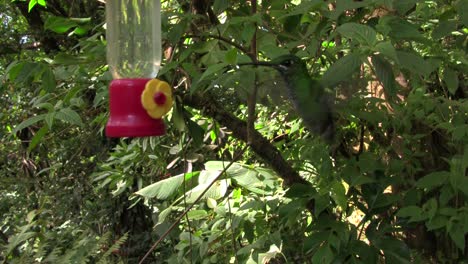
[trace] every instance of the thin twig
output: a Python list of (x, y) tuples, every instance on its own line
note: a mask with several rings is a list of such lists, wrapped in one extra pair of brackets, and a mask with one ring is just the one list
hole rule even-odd
[(203, 38), (203, 37), (207, 38), (211, 38), (215, 39), (220, 40), (229, 44), (233, 46), (241, 51), (245, 54), (249, 56), (253, 60), (249, 50), (237, 43), (225, 37), (218, 35), (214, 35), (210, 34), (202, 35), (189, 34), (182, 37), (187, 38)]
[(186, 210), (180, 215), (177, 218), (174, 222), (168, 229), (155, 243), (148, 251), (144, 256), (139, 262), (139, 264), (142, 264), (144, 261), (151, 253), (167, 236), (177, 225), (184, 216), (192, 209), (194, 205), (198, 203), (206, 193), (211, 187), (232, 165), (238, 159), (244, 154), (248, 147), (247, 144), (233, 159), (220, 173), (220, 174), (213, 179), (213, 180), (204, 190), (190, 206), (188, 206)]

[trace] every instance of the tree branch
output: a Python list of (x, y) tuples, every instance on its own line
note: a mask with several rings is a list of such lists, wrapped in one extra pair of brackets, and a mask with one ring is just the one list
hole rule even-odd
[[(228, 127), (232, 131), (233, 136), (245, 142), (248, 142), (247, 127), (247, 123), (226, 110), (208, 94), (204, 94), (203, 97), (198, 95), (188, 95), (183, 99), (184, 103), (191, 107), (201, 110), (206, 115), (211, 117), (224, 126)], [(256, 130), (251, 132), (252, 141), (250, 145), (253, 151), (269, 165), (284, 181), (286, 185), (290, 186), (295, 183), (309, 185), (310, 183), (302, 178), (299, 175), (282, 156), (280, 152), (264, 137)]]

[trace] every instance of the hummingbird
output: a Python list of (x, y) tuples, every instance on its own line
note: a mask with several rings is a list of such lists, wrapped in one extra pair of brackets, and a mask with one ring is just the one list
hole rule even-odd
[(268, 62), (261, 62), (251, 63), (251, 65), (266, 66), (276, 69), (284, 80), (286, 87), (286, 93), (294, 108), (297, 113), (302, 119), (306, 127), (313, 133), (321, 136), (328, 143), (332, 143), (335, 135), (335, 128), (331, 104), (329, 97), (321, 83), (310, 76), (305, 62), (295, 55), (287, 54), (278, 57)]

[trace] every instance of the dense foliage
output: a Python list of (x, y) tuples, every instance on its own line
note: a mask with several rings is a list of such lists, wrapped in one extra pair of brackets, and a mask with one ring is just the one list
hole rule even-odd
[[(467, 83), (468, 1), (424, 0), (308, 0), (236, 1), (174, 0), (162, 2), (162, 17), (164, 60), (159, 77), (173, 85), (176, 96), (175, 107), (165, 119), (167, 133), (164, 137), (108, 139), (103, 134), (108, 115), (108, 84), (111, 78), (107, 70), (105, 52), (104, 1), (22, 0), (0, 0), (0, 75), (0, 261), (8, 263), (137, 263), (149, 251), (145, 263), (447, 263), (463, 263), (468, 257), (468, 122)], [(318, 79), (335, 98), (336, 142), (329, 145), (308, 131), (282, 95), (284, 84), (274, 70), (248, 67), (234, 67), (237, 63), (268, 60), (287, 53), (294, 53), (305, 61), (312, 77)]]

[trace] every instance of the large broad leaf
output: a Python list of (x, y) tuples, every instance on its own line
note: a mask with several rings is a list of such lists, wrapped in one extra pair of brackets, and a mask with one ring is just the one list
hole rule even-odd
[(400, 66), (413, 72), (424, 76), (428, 76), (431, 73), (432, 69), (431, 65), (426, 61), (419, 55), (413, 52), (399, 51), (397, 51), (397, 55), (400, 62)]
[(46, 21), (43, 28), (51, 30), (57, 33), (64, 33), (71, 29), (72, 28), (78, 26), (78, 23), (68, 18), (51, 16)]
[(347, 23), (338, 27), (337, 30), (340, 34), (346, 37), (356, 41), (360, 44), (369, 46), (373, 46), (376, 44), (377, 40), (376, 33), (374, 29), (369, 26), (355, 23)]
[(457, 7), (456, 9), (459, 15), (460, 21), (466, 27), (468, 27), (468, 0), (461, 0), (459, 1), (458, 2)]
[(412, 24), (406, 20), (393, 16), (385, 16), (380, 18), (379, 23), (377, 27), (382, 33), (388, 33), (389, 36), (396, 40), (411, 40), (423, 42), (426, 40), (419, 31), (418, 27), (416, 25)]
[(22, 122), (17, 126), (13, 129), (12, 133), (15, 134), (19, 131), (36, 123), (42, 120), (46, 117), (47, 114), (42, 114), (30, 118)]
[(360, 56), (354, 53), (350, 53), (337, 61), (332, 65), (330, 67), (325, 73), (321, 81), (323, 86), (331, 88), (334, 87), (339, 83), (350, 78), (352, 74), (358, 71), (360, 66), (362, 62)]
[(378, 246), (383, 250), (386, 262), (387, 263), (400, 263), (402, 264), (407, 263), (407, 264), (411, 263), (410, 260), (410, 251), (406, 244), (404, 242), (394, 238), (383, 238), (379, 240)]
[(75, 125), (82, 126), (83, 124), (81, 118), (78, 113), (70, 108), (64, 108), (62, 109), (61, 109), (56, 113), (55, 118), (56, 118), (65, 122), (67, 122)]
[(404, 15), (415, 6), (418, 1), (419, 0), (394, 0), (393, 3), (393, 7), (399, 14)]
[(395, 78), (393, 72), (393, 68), (391, 64), (380, 55), (375, 55), (373, 56), (372, 57), (372, 63), (375, 69), (375, 72), (377, 77), (382, 84), (386, 93), (390, 100), (394, 100), (396, 96), (397, 92)]
[(416, 186), (419, 188), (422, 188), (430, 190), (447, 182), (448, 178), (450, 175), (450, 173), (446, 171), (440, 171), (438, 172), (434, 172), (427, 175), (423, 177), (416, 182)]
[(446, 68), (444, 71), (443, 80), (445, 83), (449, 92), (454, 95), (457, 90), (459, 85), (459, 81), (457, 72), (456, 72), (450, 68)]
[(146, 198), (155, 198), (163, 200), (168, 198), (176, 194), (178, 190), (182, 185), (184, 181), (184, 175), (186, 180), (190, 179), (194, 176), (199, 174), (199, 172), (194, 172), (192, 173), (182, 174), (166, 179), (159, 181), (144, 188), (136, 192), (137, 195), (140, 195)]

